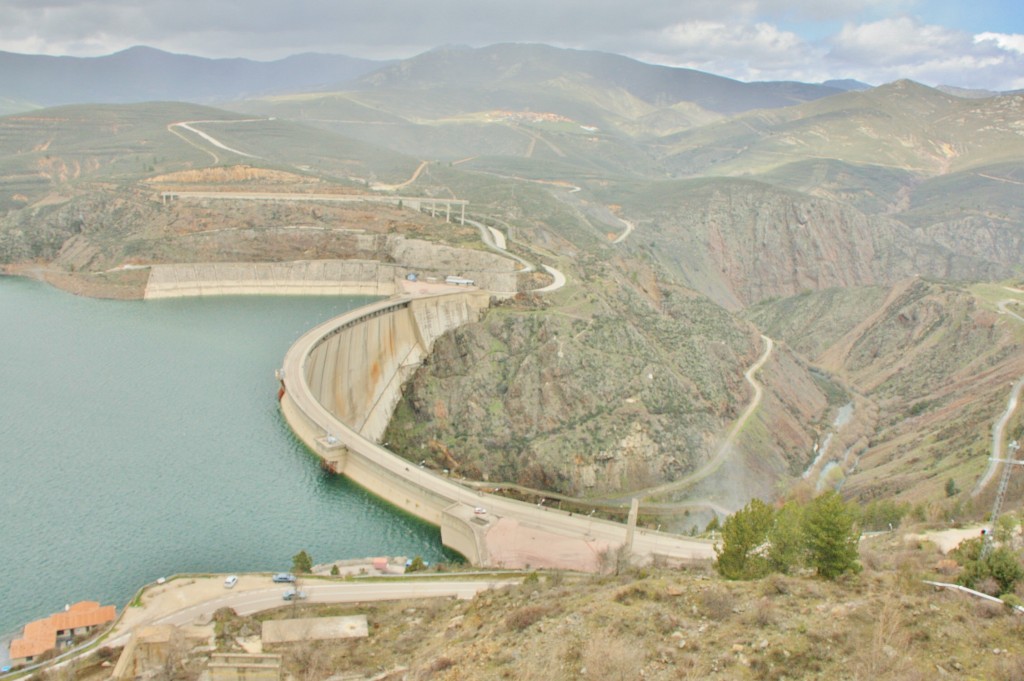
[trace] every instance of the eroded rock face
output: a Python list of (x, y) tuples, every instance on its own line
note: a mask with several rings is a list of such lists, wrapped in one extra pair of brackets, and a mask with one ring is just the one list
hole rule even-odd
[(888, 285), (916, 274), (953, 279), (978, 279), (1005, 276), (1010, 272), (1000, 248), (1013, 240), (1003, 234), (993, 237), (982, 230), (954, 234), (936, 227), (933, 236), (886, 215), (868, 215), (847, 204), (788, 191), (751, 181), (724, 180), (699, 186), (681, 185), (678, 193), (658, 202), (653, 197), (639, 208), (647, 215), (640, 225), (664, 264), (691, 287), (733, 310), (768, 299), (824, 289), (879, 284)]

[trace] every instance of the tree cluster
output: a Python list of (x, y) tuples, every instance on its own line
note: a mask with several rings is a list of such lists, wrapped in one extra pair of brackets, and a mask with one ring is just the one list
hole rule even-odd
[(715, 547), (717, 558), (715, 565), (719, 573), (727, 579), (756, 579), (774, 572), (787, 573), (801, 566), (813, 568), (822, 577), (834, 579), (845, 572), (859, 572), (858, 553), (859, 529), (857, 525), (857, 507), (844, 502), (837, 492), (830, 491), (805, 504), (792, 501), (777, 509), (756, 498), (745, 507), (726, 519), (722, 527), (722, 544)]
[(979, 537), (963, 541), (951, 554), (956, 561), (963, 568), (957, 579), (958, 584), (997, 596), (1013, 592), (1016, 583), (1024, 577), (1024, 567), (1012, 548), (1005, 544), (996, 547), (986, 546), (984, 538)]

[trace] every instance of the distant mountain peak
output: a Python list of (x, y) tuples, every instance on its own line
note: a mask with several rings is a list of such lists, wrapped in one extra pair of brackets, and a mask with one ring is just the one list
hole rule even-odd
[(824, 86), (846, 91), (861, 91), (873, 88), (875, 86), (853, 79), (834, 79), (832, 80), (827, 80), (821, 83)]
[(204, 103), (233, 100), (259, 94), (315, 90), (327, 84), (347, 82), (389, 63), (348, 57), (343, 55), (300, 55), (270, 62), (262, 62), (239, 58), (216, 59), (172, 53), (148, 46), (136, 45), (112, 54), (96, 57), (54, 57), (0, 52), (0, 90), (5, 104), (0, 113), (13, 113), (39, 107), (83, 103), (125, 103), (164, 100)]

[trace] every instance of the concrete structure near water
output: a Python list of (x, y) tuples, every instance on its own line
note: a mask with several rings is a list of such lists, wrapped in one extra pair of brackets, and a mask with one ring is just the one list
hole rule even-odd
[(524, 503), (472, 490), (441, 475), (401, 459), (378, 444), (401, 394), (401, 385), (430, 352), (436, 339), (446, 332), (477, 319), (489, 303), (489, 293), (476, 291), (417, 297), (405, 296), (377, 302), (323, 323), (303, 335), (290, 349), (278, 374), (282, 386), (281, 411), (296, 434), (323, 460), (326, 468), (345, 475), (396, 506), (441, 527), (442, 542), (477, 565), (495, 567), (545, 567), (598, 571), (613, 552), (623, 546), (638, 563), (659, 557), (672, 563), (713, 558), (711, 543), (648, 530), (630, 529), (625, 525)]
[[(442, 543), (460, 553), (475, 565), (506, 568), (545, 567), (598, 571), (619, 548), (624, 548), (635, 563), (660, 558), (672, 563), (714, 558), (711, 542), (635, 528), (636, 511), (630, 514), (631, 526), (524, 503), (470, 489), (447, 477), (405, 461), (378, 444), (401, 394), (401, 387), (430, 352), (437, 338), (460, 325), (477, 320), (492, 298), (515, 295), (461, 288), (458, 292), (396, 295), (411, 286), (428, 289), (406, 275), (420, 268), (370, 261), (302, 261), (289, 263), (229, 263), (153, 265), (145, 299), (201, 295), (264, 294), (381, 295), (391, 297), (330, 320), (307, 332), (290, 348), (279, 371), (282, 413), (296, 435), (323, 460), (325, 468), (346, 476), (396, 506), (441, 528)], [(409, 263), (425, 257), (448, 271), (470, 259), (490, 269), (468, 269), (479, 286), (500, 286), (499, 290), (514, 291), (516, 263), (491, 254), (407, 243), (398, 260)], [(497, 269), (490, 258), (505, 261)]]
[(517, 289), (518, 263), (486, 251), (462, 251), (417, 240), (395, 239), (391, 243), (389, 256), (396, 260), (388, 263), (366, 260), (316, 260), (273, 263), (232, 262), (152, 265), (144, 294), (146, 300), (180, 297), (229, 295), (352, 295), (390, 296), (415, 286), (441, 285), (448, 278), (455, 279), (450, 284), (464, 288), (474, 286), (512, 293)]
[(213, 624), (199, 627), (180, 627), (169, 624), (141, 626), (133, 630), (131, 637), (118, 659), (111, 677), (116, 681), (126, 681), (154, 674), (154, 670), (163, 669), (171, 657), (182, 655), (198, 647), (213, 647), (215, 634)]
[(261, 640), (264, 646), (269, 645), (302, 641), (335, 640), (350, 638), (367, 638), (369, 633), (366, 615), (353, 615), (351, 616), (318, 617), (282, 620), (268, 620), (262, 623)]
[(398, 291), (396, 280), (404, 275), (405, 268), (371, 261), (332, 260), (328, 261), (306, 261), (279, 263), (207, 263), (160, 265), (152, 265), (144, 296), (146, 300), (190, 296), (229, 295), (392, 295)]

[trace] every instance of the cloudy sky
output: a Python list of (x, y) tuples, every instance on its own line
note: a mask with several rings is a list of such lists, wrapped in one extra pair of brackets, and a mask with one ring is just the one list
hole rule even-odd
[(831, 78), (855, 78), (875, 85), (906, 77), (925, 83), (1003, 90), (1024, 88), (1024, 6), (1017, 0), (0, 0), (0, 51), (94, 57), (138, 45), (209, 57), (241, 57), (268, 60), (303, 52), (325, 52), (379, 59), (408, 57), (441, 45), (481, 46), (499, 42), (531, 42), (620, 53), (648, 62), (695, 68), (748, 81), (790, 79), (815, 82)]

